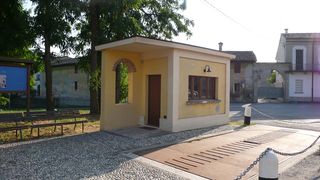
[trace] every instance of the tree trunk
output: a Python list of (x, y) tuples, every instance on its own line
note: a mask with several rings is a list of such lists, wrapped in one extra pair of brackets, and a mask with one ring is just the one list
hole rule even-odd
[(50, 15), (50, 1), (48, 0), (46, 0), (46, 19), (47, 19), (46, 23), (46, 27), (44, 36), (45, 42), (45, 63), (46, 81), (46, 95), (47, 111), (53, 111), (54, 109), (53, 99), (52, 90), (52, 76), (51, 67), (50, 48), (50, 33), (48, 29), (49, 29), (50, 25), (49, 26), (50, 20), (49, 21)]
[[(90, 2), (90, 6), (91, 26), (91, 70), (91, 74), (97, 71), (97, 53), (95, 50), (95, 46), (97, 43), (97, 22), (98, 17), (96, 13), (96, 4), (95, 0), (91, 0)], [(93, 86), (90, 87), (90, 114), (99, 114), (99, 110), (98, 93), (98, 89), (96, 79), (92, 81), (92, 79), (90, 79), (91, 83)]]

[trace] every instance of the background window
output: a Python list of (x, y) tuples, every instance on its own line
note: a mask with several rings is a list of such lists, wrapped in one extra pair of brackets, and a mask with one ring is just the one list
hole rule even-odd
[(235, 64), (234, 62), (234, 73), (240, 73), (241, 71), (241, 63), (240, 62), (236, 62)]
[(38, 85), (37, 88), (37, 95), (40, 96), (40, 85)]
[(234, 92), (240, 92), (240, 83), (235, 83), (234, 86)]
[(77, 81), (75, 81), (75, 90), (77, 90)]
[(205, 77), (193, 76), (189, 76), (189, 83), (188, 98), (191, 99), (214, 99), (215, 97), (215, 78), (213, 77)]
[(301, 79), (296, 79), (295, 82), (295, 93), (303, 93), (303, 80)]
[(303, 50), (296, 50), (296, 70), (301, 70), (302, 72), (303, 68)]

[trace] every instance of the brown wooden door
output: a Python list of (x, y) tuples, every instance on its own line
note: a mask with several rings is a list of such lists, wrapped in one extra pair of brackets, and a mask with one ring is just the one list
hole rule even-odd
[(149, 75), (149, 82), (148, 101), (148, 124), (151, 125), (159, 127), (160, 110), (161, 90), (161, 75)]

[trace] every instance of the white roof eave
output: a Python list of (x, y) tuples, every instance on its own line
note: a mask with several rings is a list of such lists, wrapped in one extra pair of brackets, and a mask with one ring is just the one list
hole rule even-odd
[[(140, 45), (138, 44), (152, 45), (156, 47), (162, 48), (166, 48), (179, 49), (197, 52), (213, 55), (222, 57), (226, 57), (230, 59), (232, 59), (236, 57), (235, 55), (222, 52), (215, 50), (205, 48), (191, 45), (174, 42), (167, 41), (163, 40), (158, 40), (149, 38), (141, 37), (131, 37), (133, 38), (129, 38), (117, 41), (99, 45), (95, 46), (95, 50), (97, 51), (101, 51), (107, 49), (112, 49), (121, 46), (130, 45)], [(127, 49), (123, 49), (124, 52)]]

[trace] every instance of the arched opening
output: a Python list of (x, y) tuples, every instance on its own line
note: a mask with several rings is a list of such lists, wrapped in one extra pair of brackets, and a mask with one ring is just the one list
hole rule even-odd
[(115, 83), (116, 81), (115, 88), (115, 102), (116, 104), (120, 104), (131, 103), (132, 99), (132, 72), (136, 72), (136, 68), (134, 64), (131, 60), (124, 58), (118, 60), (114, 63), (113, 68), (112, 70), (116, 72), (116, 76)]
[(136, 68), (133, 62), (128, 59), (124, 58), (117, 60), (113, 66), (113, 69), (111, 70), (116, 71), (116, 67), (121, 63), (125, 64), (127, 66), (128, 70), (128, 72), (136, 72)]
[(278, 71), (274, 69), (264, 70), (258, 77), (259, 78), (258, 87), (258, 103), (271, 102), (283, 102), (283, 96), (284, 92), (283, 91), (284, 83), (284, 79), (281, 73)]
[(115, 93), (116, 91), (115, 98), (115, 103), (118, 104), (128, 103), (128, 97), (129, 79), (129, 74), (128, 67), (123, 63), (121, 63), (116, 66), (116, 83), (115, 87), (116, 87)]
[(267, 80), (267, 83), (271, 85), (271, 87), (276, 87), (283, 88), (283, 82), (284, 84), (283, 76), (276, 70), (272, 70), (272, 72), (270, 76)]

